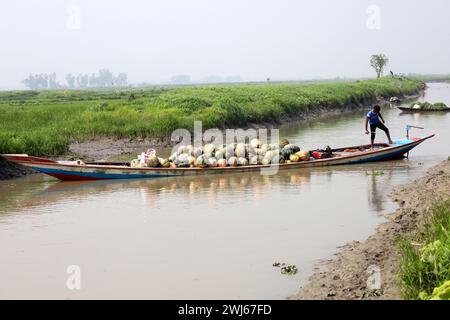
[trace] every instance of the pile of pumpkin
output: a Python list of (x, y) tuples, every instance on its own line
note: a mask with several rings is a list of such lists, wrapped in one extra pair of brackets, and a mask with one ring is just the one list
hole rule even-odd
[(212, 144), (207, 144), (202, 147), (195, 147), (191, 145), (185, 146), (180, 146), (168, 159), (156, 157), (156, 154), (151, 154), (145, 157), (145, 161), (133, 160), (130, 167), (153, 167), (182, 168), (197, 167), (201, 168), (210, 167), (230, 167), (253, 165), (267, 165), (275, 163), (278, 159), (278, 163), (287, 163), (303, 161), (310, 161), (310, 151), (302, 150), (297, 146), (290, 144), (288, 140), (283, 139), (279, 145), (263, 143), (258, 139), (252, 139), (249, 144), (241, 143), (235, 143), (219, 146)]

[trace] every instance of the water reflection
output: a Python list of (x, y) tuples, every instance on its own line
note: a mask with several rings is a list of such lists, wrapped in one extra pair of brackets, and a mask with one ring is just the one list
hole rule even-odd
[[(64, 182), (45, 178), (41, 175), (35, 176), (30, 179), (12, 181), (7, 184), (0, 184), (0, 223), (2, 222), (1, 217), (28, 208), (44, 207), (60, 203), (75, 203), (79, 201), (112, 197), (120, 197), (127, 193), (138, 193), (142, 205), (151, 208), (157, 208), (174, 195), (186, 199), (202, 196), (211, 204), (216, 204), (235, 194), (242, 194), (246, 199), (256, 203), (270, 196), (270, 192), (280, 188), (284, 194), (291, 194), (306, 195), (307, 189), (315, 185), (318, 189), (325, 184), (332, 184), (334, 176), (351, 175), (358, 175), (365, 176), (368, 182), (367, 189), (368, 204), (372, 212), (380, 212), (384, 210), (384, 205), (396, 172), (403, 171), (411, 169), (407, 160), (377, 164), (371, 164), (348, 166), (341, 166), (326, 168), (306, 168), (299, 170), (280, 171), (277, 175), (271, 176), (247, 173), (191, 177), (176, 177), (142, 180), (104, 180), (87, 182), (83, 181)], [(341, 190), (336, 190), (332, 197), (338, 196), (339, 192), (345, 192), (346, 188), (344, 184)]]
[[(30, 207), (46, 206), (58, 202), (72, 202), (78, 199), (82, 200), (91, 197), (99, 197), (128, 191), (141, 193), (142, 197), (142, 202), (149, 206), (156, 206), (160, 200), (164, 201), (164, 195), (171, 194), (176, 194), (188, 197), (201, 194), (206, 195), (208, 201), (215, 202), (219, 197), (234, 193), (249, 194), (254, 201), (261, 201), (261, 196), (269, 191), (276, 185), (290, 186), (292, 190), (297, 190), (302, 184), (310, 182), (312, 170), (306, 169), (296, 172), (282, 172), (274, 176), (264, 176), (252, 173), (189, 177), (176, 177), (142, 180), (104, 180), (88, 182), (79, 181), (69, 182), (62, 182), (54, 180), (30, 183), (29, 181), (15, 181), (7, 185), (1, 185), (0, 212), (10, 214), (12, 210)], [(39, 180), (39, 176), (34, 180)]]
[(394, 174), (393, 170), (379, 171), (374, 170), (366, 172), (368, 179), (368, 194), (367, 192), (368, 200), (368, 204), (372, 211), (377, 212), (383, 212), (385, 209), (384, 205), (386, 202), (386, 198), (391, 190), (390, 185), (391, 187)]

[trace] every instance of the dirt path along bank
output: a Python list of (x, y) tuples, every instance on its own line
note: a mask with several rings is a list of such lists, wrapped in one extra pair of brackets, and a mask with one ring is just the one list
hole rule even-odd
[[(323, 265), (324, 271), (317, 272), (310, 277), (304, 288), (289, 299), (331, 299), (342, 300), (366, 298), (375, 299), (401, 299), (400, 290), (397, 275), (401, 257), (397, 249), (396, 238), (403, 235), (407, 235), (414, 232), (424, 223), (427, 211), (434, 200), (441, 198), (448, 198), (450, 194), (450, 159), (430, 169), (425, 176), (407, 185), (396, 187), (390, 196), (399, 204), (399, 210), (387, 216), (388, 221), (382, 224), (377, 228), (376, 233), (363, 242), (354, 241), (342, 247), (334, 259), (328, 261)], [(367, 286), (367, 281), (371, 275), (374, 268), (378, 268), (381, 276), (381, 290), (376, 292)]]

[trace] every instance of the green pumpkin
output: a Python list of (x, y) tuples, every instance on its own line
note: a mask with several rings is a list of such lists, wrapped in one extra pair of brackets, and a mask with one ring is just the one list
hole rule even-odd
[(287, 145), (282, 149), (291, 149), (293, 154), (294, 153), (301, 151), (300, 150), (300, 148), (298, 146), (291, 144)]
[(293, 150), (293, 153), (296, 153), (300, 151), (300, 147), (296, 146), (297, 145), (292, 145), (291, 149)]
[(198, 157), (195, 162), (195, 166), (198, 167), (205, 167), (206, 165), (206, 159), (204, 155), (202, 155)]
[(286, 147), (286, 146), (282, 148), (280, 152), (280, 159), (281, 157), (285, 160), (289, 160), (290, 156), (295, 153), (293, 151), (290, 147)]
[(163, 158), (159, 158), (159, 163), (160, 161), (161, 166), (166, 168), (170, 167), (170, 161), (167, 159)]

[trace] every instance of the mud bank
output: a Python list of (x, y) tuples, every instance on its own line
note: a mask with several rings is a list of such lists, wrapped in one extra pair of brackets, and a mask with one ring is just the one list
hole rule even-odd
[[(130, 160), (129, 155), (136, 156), (134, 155), (150, 147), (156, 148), (161, 155), (161, 150), (168, 150), (177, 144), (177, 142), (172, 142), (170, 136), (164, 136), (160, 137), (154, 137), (135, 139), (118, 139), (105, 137), (89, 141), (75, 142), (70, 145), (69, 149), (71, 156), (89, 161), (98, 160), (114, 160), (121, 161), (125, 159)], [(280, 123), (250, 123), (241, 129), (277, 128), (281, 125), (296, 122), (306, 122), (320, 119), (370, 108), (370, 105), (377, 104), (388, 105), (389, 101), (381, 98), (376, 100), (366, 102), (362, 104), (349, 104), (343, 107), (327, 106), (321, 106), (304, 111), (298, 114), (294, 117), (287, 117), (282, 119)], [(407, 96), (403, 95), (397, 97), (403, 100), (411, 100), (417, 98), (418, 95)]]
[(29, 174), (36, 173), (35, 171), (26, 167), (6, 161), (3, 157), (0, 156), (0, 180), (5, 180), (23, 176)]
[[(397, 248), (396, 239), (400, 236), (414, 233), (426, 219), (428, 208), (433, 201), (439, 198), (445, 198), (450, 196), (450, 161), (446, 161), (428, 170), (425, 176), (409, 184), (395, 188), (391, 194), (392, 199), (399, 204), (399, 209), (395, 212), (386, 216), (388, 220), (377, 228), (376, 233), (363, 242), (355, 241), (347, 244), (341, 248), (335, 259), (326, 261), (320, 266), (321, 271), (314, 273), (308, 280), (305, 286), (296, 294), (288, 299), (327, 299), (346, 300), (366, 298), (371, 299), (401, 299), (397, 274), (401, 257)], [(381, 290), (376, 293), (368, 288), (367, 281), (370, 275), (371, 266), (375, 266), (381, 270)]]

